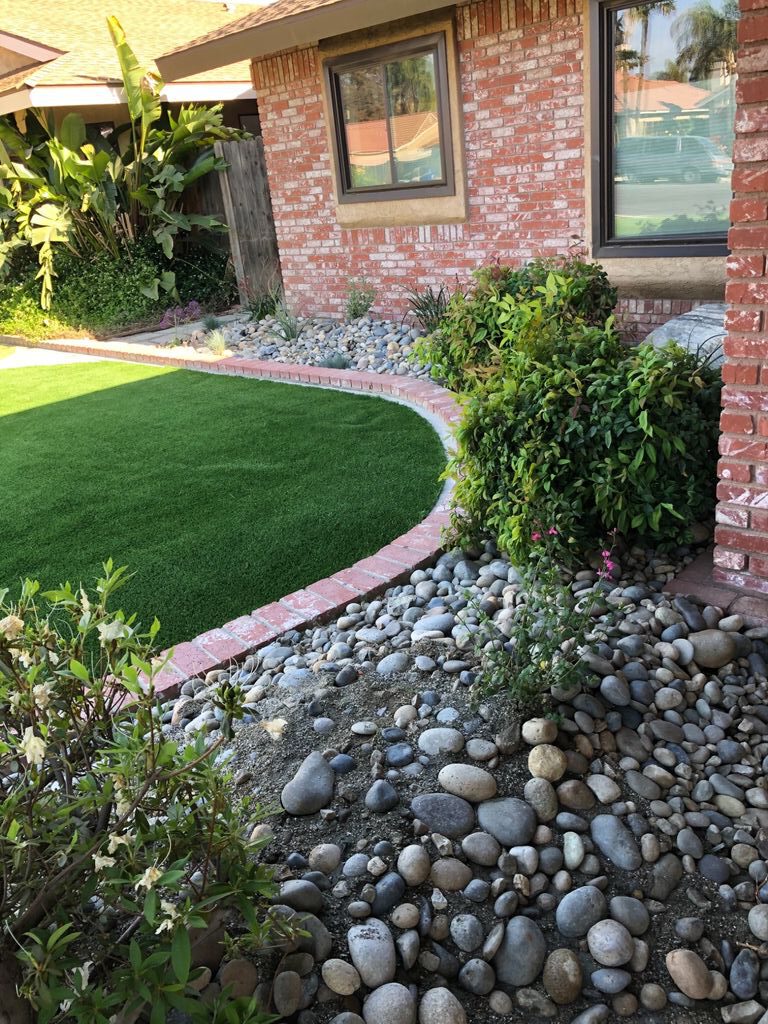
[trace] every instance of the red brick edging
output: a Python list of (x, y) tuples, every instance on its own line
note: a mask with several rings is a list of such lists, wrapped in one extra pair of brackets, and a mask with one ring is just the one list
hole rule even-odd
[[(243, 661), (248, 655), (276, 640), (282, 633), (339, 617), (349, 603), (365, 600), (408, 578), (413, 571), (431, 562), (441, 550), (441, 535), (450, 518), (446, 499), (449, 491), (445, 489), (436, 506), (422, 522), (375, 553), (311, 585), (173, 647), (169, 663), (155, 677), (156, 688), (165, 697), (174, 696), (185, 680)], [(429, 416), (436, 417), (443, 427), (449, 428), (459, 419), (459, 406), (453, 394), (432, 383), (409, 377), (237, 358), (218, 360), (167, 356), (156, 351), (137, 351), (140, 346), (126, 342), (94, 343), (70, 341), (45, 341), (42, 346), (60, 351), (236, 376), (321, 387), (394, 398)]]

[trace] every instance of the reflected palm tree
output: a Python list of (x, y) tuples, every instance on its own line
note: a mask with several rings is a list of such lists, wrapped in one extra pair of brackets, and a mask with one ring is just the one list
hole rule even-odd
[(649, 39), (650, 19), (653, 13), (657, 13), (666, 16), (672, 14), (676, 7), (675, 0), (656, 0), (650, 3), (628, 9), (624, 15), (626, 19), (628, 29), (639, 25), (641, 35), (639, 51), (639, 77), (643, 79), (649, 56)]
[(677, 65), (687, 71), (690, 80), (697, 81), (709, 79), (719, 67), (725, 77), (733, 75), (736, 68), (736, 26), (739, 14), (737, 0), (725, 0), (721, 9), (716, 8), (709, 0), (700, 0), (697, 4), (677, 17), (672, 27), (672, 35), (678, 47)]

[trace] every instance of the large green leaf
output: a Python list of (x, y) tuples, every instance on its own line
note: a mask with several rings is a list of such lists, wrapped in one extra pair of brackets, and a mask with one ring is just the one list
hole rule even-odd
[(141, 66), (134, 52), (128, 43), (122, 26), (116, 17), (108, 16), (107, 21), (120, 66), (130, 118), (141, 123), (145, 132), (152, 123), (160, 118), (161, 114), (160, 90), (163, 84), (159, 76)]
[(61, 124), (59, 132), (59, 140), (66, 149), (73, 151), (79, 151), (81, 147), (85, 142), (86, 138), (85, 122), (80, 114), (75, 112), (70, 112), (64, 118)]

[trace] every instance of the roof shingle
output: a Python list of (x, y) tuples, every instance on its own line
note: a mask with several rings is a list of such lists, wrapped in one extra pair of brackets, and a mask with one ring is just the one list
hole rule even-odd
[[(60, 57), (0, 76), (0, 95), (25, 86), (46, 85), (88, 85), (120, 82), (120, 71), (106, 22), (107, 15), (114, 14), (123, 26), (129, 43), (144, 66), (154, 67), (154, 58), (169, 48), (179, 46), (194, 33), (205, 34), (230, 25), (239, 18), (222, 3), (205, 0), (110, 0), (105, 6), (97, 0), (56, 0), (54, 9), (39, 0), (15, 0), (3, 5), (0, 15), (0, 30), (63, 51)], [(249, 62), (243, 62), (192, 76), (189, 81), (241, 82), (250, 84)]]

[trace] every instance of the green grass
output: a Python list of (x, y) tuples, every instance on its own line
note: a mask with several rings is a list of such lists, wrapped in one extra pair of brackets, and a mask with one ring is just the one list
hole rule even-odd
[(328, 575), (371, 553), (421, 520), (436, 500), (445, 455), (435, 432), (413, 411), (384, 400), (265, 382), (107, 362), (0, 370), (0, 584), (17, 592), (19, 580), (29, 575), (47, 586), (93, 580), (108, 556), (137, 573), (121, 593), (120, 604), (147, 625), (155, 613), (162, 622), (160, 641), (166, 645), (186, 639)]

